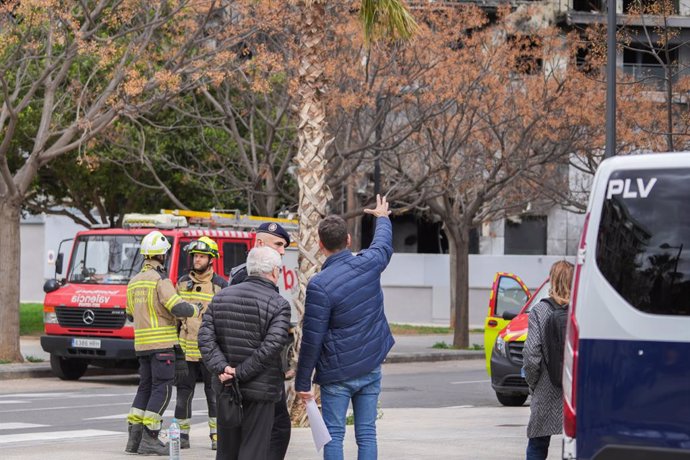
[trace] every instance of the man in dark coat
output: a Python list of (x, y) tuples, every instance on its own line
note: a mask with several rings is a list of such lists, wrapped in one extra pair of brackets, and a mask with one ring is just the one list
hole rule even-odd
[[(285, 391), (282, 392), (281, 399), (275, 404), (274, 413), (274, 422), (271, 437), (268, 460), (284, 460), (287, 451), (291, 435), (291, 419), (288, 411)], [(285, 253), (285, 249), (290, 245), (290, 237), (288, 233), (280, 224), (273, 222), (267, 222), (260, 225), (256, 231), (255, 247), (269, 247), (275, 249), (282, 257)], [(230, 284), (233, 285), (243, 282), (248, 277), (246, 263), (233, 268), (231, 271), (231, 277)], [(288, 372), (288, 369), (283, 369), (284, 372)]]
[(256, 247), (249, 252), (247, 260), (248, 277), (245, 282), (225, 288), (215, 296), (204, 316), (198, 336), (199, 345), (204, 361), (211, 373), (218, 376), (214, 384), (218, 392), (226, 391), (226, 384), (233, 378), (238, 381), (243, 399), (243, 419), (240, 427), (223, 427), (223, 407), (219, 402), (218, 413), (218, 442), (217, 459), (242, 459), (263, 460), (267, 458), (274, 415), (274, 405), (280, 400), (284, 385), (280, 354), (287, 341), (290, 315), (290, 305), (279, 293), (276, 285), (282, 265), (280, 254), (268, 247)]
[(352, 401), (355, 424), (355, 435), (358, 446), (358, 460), (377, 459), (376, 420), (378, 399), (381, 389), (381, 364), (394, 344), (394, 340), (384, 313), (383, 296), (380, 278), (392, 255), (392, 231), (386, 199), (377, 196), (377, 208), (366, 211), (377, 218), (374, 238), (369, 248), (353, 255), (348, 248), (350, 241), (345, 221), (337, 216), (328, 216), (319, 225), (318, 231), (321, 249), (327, 257), (321, 271), (310, 280), (307, 289), (302, 339), (295, 385), (295, 389), (303, 400), (313, 399), (311, 374), (316, 367), (314, 381), (321, 385), (321, 397), (323, 417), (332, 439), (324, 448), (324, 459), (342, 459), (347, 409)]

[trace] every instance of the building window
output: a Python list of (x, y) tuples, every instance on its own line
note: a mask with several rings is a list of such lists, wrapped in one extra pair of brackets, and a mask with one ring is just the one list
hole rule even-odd
[(573, 10), (583, 12), (602, 12), (606, 9), (603, 7), (602, 0), (573, 0)]
[(645, 43), (637, 42), (633, 42), (624, 49), (623, 58), (623, 68), (625, 73), (633, 78), (635, 81), (640, 82), (662, 89), (666, 78), (666, 70), (670, 65), (671, 71), (671, 76), (674, 81), (677, 79), (678, 48), (671, 45), (671, 49), (667, 50), (655, 47), (654, 48)]
[(545, 255), (547, 246), (547, 216), (521, 216), (516, 218), (507, 218), (505, 221), (505, 234), (504, 253), (507, 255)]

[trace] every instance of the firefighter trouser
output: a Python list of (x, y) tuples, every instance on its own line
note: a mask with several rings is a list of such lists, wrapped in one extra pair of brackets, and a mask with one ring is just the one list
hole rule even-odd
[(189, 433), (192, 414), (192, 402), (197, 381), (200, 375), (204, 383), (204, 390), (206, 398), (208, 411), (210, 435), (215, 435), (217, 431), (216, 418), (216, 398), (215, 393), (212, 388), (212, 376), (203, 363), (188, 361), (188, 375), (177, 383), (176, 405), (175, 410), (175, 416), (178, 420), (181, 428), (181, 433), (185, 434)]
[(142, 424), (151, 431), (157, 433), (161, 428), (163, 414), (169, 403), (172, 393), (172, 385), (175, 374), (175, 352), (171, 349), (139, 356), (139, 370), (140, 380), (138, 390), (128, 417), (128, 422), (132, 424)]

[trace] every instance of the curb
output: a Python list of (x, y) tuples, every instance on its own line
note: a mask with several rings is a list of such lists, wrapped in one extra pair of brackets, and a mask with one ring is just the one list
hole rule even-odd
[[(400, 363), (433, 362), (456, 360), (473, 360), (484, 359), (484, 351), (477, 351), (462, 350), (458, 351), (418, 352), (405, 353), (401, 352), (391, 352), (386, 358), (385, 363)], [(21, 363), (17, 364), (8, 364), (0, 365), (0, 380), (5, 380), (29, 378), (38, 378), (55, 377), (51, 370), (49, 363)], [(84, 376), (116, 375), (127, 375), (136, 374), (136, 371), (129, 372), (119, 369), (108, 369), (91, 366)]]
[[(0, 381), (5, 380), (31, 378), (45, 378), (49, 377), (56, 378), (52, 371), (49, 363), (26, 363), (6, 364), (0, 365)], [(122, 375), (129, 375), (136, 374), (136, 371), (132, 370), (102, 368), (90, 366), (84, 376)]]
[(458, 350), (460, 351), (413, 352), (409, 353), (397, 352), (390, 352), (385, 361), (387, 363), (400, 363), (423, 362), (432, 362), (456, 360), (482, 360), (486, 358), (483, 350), (474, 351), (472, 350)]

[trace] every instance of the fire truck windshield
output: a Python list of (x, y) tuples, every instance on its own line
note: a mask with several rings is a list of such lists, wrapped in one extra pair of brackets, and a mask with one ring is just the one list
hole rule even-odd
[(68, 278), (68, 282), (87, 284), (127, 284), (132, 277), (141, 269), (143, 258), (139, 252), (140, 244), (144, 235), (82, 235), (76, 240)]

